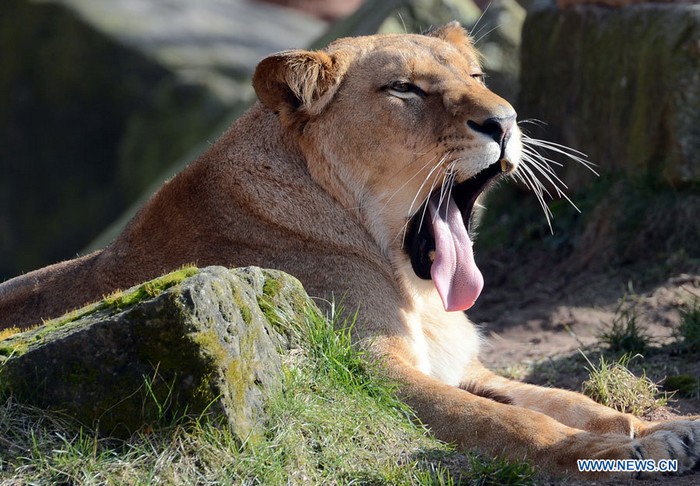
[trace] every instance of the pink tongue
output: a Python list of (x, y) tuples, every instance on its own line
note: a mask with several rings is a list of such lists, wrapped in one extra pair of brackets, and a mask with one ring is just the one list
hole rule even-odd
[(483, 287), (483, 277), (476, 265), (474, 258), (471, 241), (469, 237), (460, 212), (452, 197), (447, 201), (443, 200), (439, 210), (440, 196), (436, 194), (429, 199), (429, 207), (436, 247), (434, 260), (431, 269), (431, 277), (443, 302), (446, 311), (463, 311), (473, 306)]

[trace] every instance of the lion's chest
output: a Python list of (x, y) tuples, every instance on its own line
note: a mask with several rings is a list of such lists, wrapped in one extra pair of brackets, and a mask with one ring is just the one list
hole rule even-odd
[(463, 381), (466, 368), (479, 353), (480, 336), (475, 327), (462, 312), (445, 312), (440, 299), (431, 281), (424, 281), (412, 275), (405, 277), (411, 286), (414, 308), (405, 314), (409, 331), (409, 343), (413, 352), (414, 364), (419, 371), (456, 387)]

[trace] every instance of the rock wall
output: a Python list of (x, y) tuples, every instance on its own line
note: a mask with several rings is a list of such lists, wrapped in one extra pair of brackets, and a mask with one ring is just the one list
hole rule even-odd
[[(672, 4), (650, 3), (617, 8), (583, 5), (560, 9), (549, 2), (529, 12), (523, 30), (521, 92), (518, 104), (521, 118), (536, 118), (546, 123), (546, 137), (587, 153), (591, 161), (599, 165), (601, 174), (622, 173), (634, 177), (651, 176), (677, 188), (700, 183), (700, 5), (687, 3)], [(586, 172), (568, 163), (567, 178), (579, 185)]]
[(320, 33), (325, 24), (284, 8), (236, 0), (167, 0), (156, 2), (146, 0), (3, 0), (0, 4), (0, 93), (0, 256), (0, 280), (74, 256), (112, 222), (156, 180), (173, 167), (171, 175), (181, 167), (175, 164), (199, 145), (216, 138), (239, 104), (249, 102), (252, 92), (248, 75), (257, 61), (266, 54), (289, 47), (303, 46)]

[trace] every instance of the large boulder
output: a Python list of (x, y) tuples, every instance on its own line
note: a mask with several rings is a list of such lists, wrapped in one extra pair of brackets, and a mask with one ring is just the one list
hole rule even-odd
[(158, 422), (175, 420), (185, 414), (224, 420), (241, 440), (254, 440), (263, 433), (266, 400), (281, 388), (281, 354), (290, 344), (294, 319), (302, 319), (310, 301), (297, 280), (281, 272), (253, 267), (228, 270), (222, 267), (210, 267), (203, 269), (187, 268), (107, 298), (103, 301), (31, 330), (0, 341), (0, 391), (14, 395), (19, 400), (45, 409), (62, 411), (110, 436), (125, 436)]
[[(523, 29), (521, 91), (518, 104), (521, 118), (535, 118), (546, 122), (547, 137), (587, 153), (591, 161), (599, 165), (602, 173), (620, 173), (637, 178), (649, 176), (675, 187), (700, 183), (700, 5), (689, 3), (648, 3), (631, 5), (620, 9), (584, 4), (559, 10), (552, 2), (539, 2), (540, 8), (534, 8), (529, 12)], [(568, 179), (579, 185), (585, 172), (569, 164)]]

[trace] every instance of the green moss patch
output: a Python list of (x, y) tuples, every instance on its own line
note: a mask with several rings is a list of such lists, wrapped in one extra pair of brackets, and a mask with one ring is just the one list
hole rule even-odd
[(23, 332), (15, 328), (6, 329), (0, 335), (0, 357), (19, 356), (38, 344), (44, 342), (45, 338), (51, 335), (61, 328), (68, 328), (82, 319), (99, 313), (103, 316), (108, 316), (133, 306), (144, 300), (153, 298), (161, 294), (166, 290), (180, 283), (187, 278), (199, 272), (198, 268), (192, 265), (186, 265), (176, 271), (149, 281), (125, 291), (118, 291), (106, 296), (102, 300), (69, 312), (63, 316), (43, 323)]
[(181, 282), (185, 279), (197, 273), (198, 269), (193, 265), (187, 265), (176, 271), (150, 281), (124, 292), (119, 291), (104, 297), (103, 301), (98, 305), (98, 309), (112, 309), (119, 310), (134, 305), (144, 299), (156, 297), (169, 288)]

